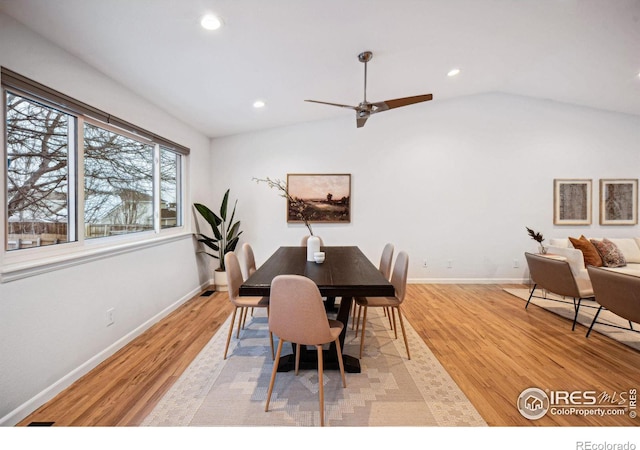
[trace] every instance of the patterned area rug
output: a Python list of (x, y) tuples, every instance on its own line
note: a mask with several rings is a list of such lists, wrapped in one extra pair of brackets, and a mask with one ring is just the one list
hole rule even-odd
[[(621, 329), (605, 325), (603, 323), (629, 328), (629, 322), (610, 312), (603, 309), (598, 317), (598, 322), (593, 327), (592, 334), (596, 332), (605, 335), (630, 347), (640, 351), (640, 333), (625, 329)], [(565, 298), (549, 293), (543, 294), (542, 290), (536, 290), (535, 297), (532, 298), (529, 308), (535, 305), (566, 318), (570, 320), (568, 327), (570, 331), (575, 313), (572, 298)], [(583, 301), (580, 307), (577, 321), (588, 329), (598, 308), (597, 302), (593, 301)], [(529, 298), (530, 291), (527, 289), (514, 289), (504, 288), (505, 291), (525, 301)], [(633, 323), (634, 330), (640, 330), (640, 324)], [(539, 298), (544, 295), (547, 298)]]
[[(264, 411), (267, 392), (272, 368), (266, 318), (261, 311), (256, 311), (237, 340), (234, 331), (227, 359), (222, 359), (229, 321), (225, 323), (145, 420), (142, 426), (313, 426), (319, 424), (318, 398), (318, 378), (315, 370), (301, 370), (296, 377), (293, 371), (277, 374), (269, 412)], [(347, 373), (347, 387), (343, 389), (339, 371), (325, 371), (325, 426), (486, 426), (485, 422), (418, 335), (405, 320), (412, 360), (407, 359), (400, 329), (396, 340), (389, 327), (388, 320), (373, 308), (369, 313), (364, 357), (361, 361), (361, 373)], [(344, 354), (359, 356), (359, 337), (349, 328), (346, 336)], [(291, 347), (285, 344), (283, 354), (290, 352)]]

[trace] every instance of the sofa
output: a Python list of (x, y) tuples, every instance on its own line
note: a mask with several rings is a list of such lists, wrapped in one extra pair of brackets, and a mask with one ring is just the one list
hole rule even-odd
[[(564, 257), (569, 263), (572, 273), (576, 278), (589, 280), (586, 262), (597, 261), (598, 257), (593, 254), (593, 247), (600, 258), (601, 266), (617, 272), (633, 275), (640, 276), (640, 237), (630, 238), (587, 238), (583, 236), (579, 238), (560, 238), (550, 239), (547, 254)], [(597, 268), (599, 264), (590, 264)], [(589, 243), (593, 244), (590, 248)]]

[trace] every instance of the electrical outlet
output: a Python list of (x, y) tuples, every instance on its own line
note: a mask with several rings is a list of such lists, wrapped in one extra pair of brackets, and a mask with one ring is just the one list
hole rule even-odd
[(513, 262), (513, 268), (519, 268), (519, 261), (516, 259), (514, 259)]
[(422, 265), (423, 268), (427, 268), (428, 266), (427, 260), (425, 259), (424, 258)]
[(110, 326), (114, 324), (115, 320), (114, 317), (114, 313), (115, 309), (113, 308), (111, 308), (106, 311), (106, 326)]

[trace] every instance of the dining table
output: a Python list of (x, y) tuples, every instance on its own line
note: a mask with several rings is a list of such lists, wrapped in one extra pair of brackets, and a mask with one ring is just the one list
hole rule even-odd
[[(358, 374), (361, 370), (358, 358), (344, 353), (344, 344), (353, 297), (394, 296), (395, 291), (393, 286), (357, 246), (326, 246), (320, 248), (325, 254), (324, 262), (307, 261), (307, 249), (303, 246), (281, 246), (239, 287), (239, 296), (270, 296), (271, 281), (278, 275), (291, 274), (304, 276), (314, 281), (318, 287), (321, 295), (328, 298), (340, 298), (336, 319), (344, 325), (339, 339), (343, 354), (343, 359), (345, 371)], [(278, 363), (278, 371), (282, 372), (294, 369), (296, 347), (300, 347), (300, 368), (312, 368), (318, 366), (315, 352), (309, 351), (303, 346), (293, 346), (292, 354), (283, 355)], [(338, 370), (339, 366), (334, 343), (329, 350), (324, 352), (324, 370)]]

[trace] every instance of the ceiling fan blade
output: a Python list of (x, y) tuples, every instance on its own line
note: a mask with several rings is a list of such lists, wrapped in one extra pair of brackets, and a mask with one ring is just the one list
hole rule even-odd
[(344, 108), (355, 109), (353, 110), (357, 109), (357, 107), (349, 105), (340, 104), (327, 102), (312, 100), (305, 100), (306, 102), (310, 102), (328, 105), (340, 107)]
[(364, 126), (368, 118), (368, 116), (364, 116), (364, 117), (357, 116), (357, 128), (360, 128)]
[(386, 110), (409, 105), (426, 101), (432, 100), (433, 97), (432, 94), (428, 94), (424, 95), (421, 95), (388, 100), (382, 102), (372, 103), (376, 108), (375, 112), (380, 112)]

